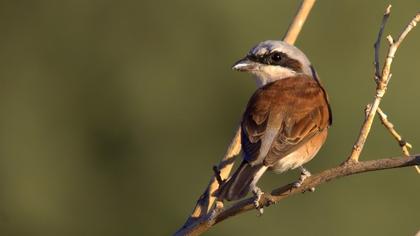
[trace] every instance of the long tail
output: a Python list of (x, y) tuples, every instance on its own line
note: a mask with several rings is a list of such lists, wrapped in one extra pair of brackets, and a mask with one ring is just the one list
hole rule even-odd
[(243, 161), (232, 176), (228, 180), (228, 181), (221, 186), (219, 193), (219, 199), (225, 199), (229, 201), (236, 200), (244, 197), (257, 182), (264, 172), (266, 171), (267, 167), (263, 165), (257, 165), (253, 166), (249, 165), (247, 161)]

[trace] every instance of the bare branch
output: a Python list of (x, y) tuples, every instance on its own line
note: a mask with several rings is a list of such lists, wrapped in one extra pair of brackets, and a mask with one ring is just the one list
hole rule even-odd
[[(398, 143), (401, 148), (404, 155), (408, 157), (409, 155), (410, 157), (409, 149), (412, 149), (412, 145), (404, 140), (400, 134), (396, 131), (394, 125), (388, 120), (388, 116), (383, 112), (381, 108), (378, 108), (377, 112), (381, 121), (381, 122), (387, 129), (390, 133), (395, 139)], [(415, 167), (418, 173), (420, 174), (420, 167), (416, 165)]]
[[(376, 42), (375, 41), (374, 47), (375, 57), (374, 55), (375, 76), (375, 80), (377, 84), (380, 82), (381, 77), (380, 68), (379, 55), (380, 47), (380, 43), (383, 33), (385, 26), (390, 15), (391, 5), (389, 5), (384, 13), (381, 25)], [(404, 155), (409, 156), (410, 154), (408, 150), (412, 148), (410, 144), (404, 141), (402, 138), (394, 128), (394, 125), (387, 119), (387, 115), (382, 111), (379, 106), (377, 112), (382, 123), (388, 130), (393, 137), (397, 140), (402, 149)], [(415, 26), (416, 21), (412, 21), (409, 25), (411, 28)], [(386, 37), (391, 45), (393, 41), (391, 36)], [(415, 165), (416, 170), (420, 175), (420, 167)], [(407, 33), (405, 33), (404, 38), (410, 29), (407, 30), (408, 26), (406, 29)], [(390, 73), (388, 80), (389, 82), (391, 75)]]
[(398, 39), (394, 44), (395, 50), (397, 49), (408, 34), (417, 24), (420, 20), (420, 12), (418, 12), (414, 18), (411, 21), (400, 35)]
[(316, 0), (304, 0), (300, 6), (297, 12), (284, 37), (283, 40), (284, 41), (288, 43), (293, 45), (295, 42), (312, 8), (315, 3)]
[[(347, 162), (358, 162), (360, 155), (366, 141), (368, 135), (370, 131), (374, 118), (377, 111), (382, 98), (385, 94), (390, 77), (390, 71), (392, 62), (396, 52), (402, 42), (410, 31), (415, 27), (417, 22), (420, 21), (420, 14), (418, 13), (410, 22), (405, 29), (401, 34), (395, 43), (391, 35), (387, 36), (390, 45), (388, 51), (384, 66), (383, 67), (382, 72), (377, 83), (376, 94), (363, 124), (356, 142), (349, 157), (348, 156)], [(390, 6), (388, 6), (384, 16), (384, 18), (388, 18), (390, 11)], [(382, 34), (382, 30), (380, 30), (378, 34)], [(381, 24), (381, 28), (385, 27)]]
[[(420, 154), (407, 157), (400, 157), (358, 162), (346, 162), (348, 163), (324, 171), (320, 173), (307, 178), (299, 188), (294, 188), (292, 183), (276, 189), (271, 192), (271, 194), (266, 193), (261, 197), (260, 202), (261, 205), (267, 207), (296, 194), (304, 192), (311, 188), (335, 179), (346, 176), (373, 171), (383, 170), (418, 165), (420, 164)], [(234, 216), (251, 210), (255, 210), (254, 201), (255, 198), (251, 197), (240, 201), (236, 203), (227, 209), (213, 215), (210, 221), (203, 220), (185, 234), (188, 235), (197, 235), (208, 230), (212, 226)]]
[(380, 28), (377, 39), (374, 45), (374, 49), (375, 54), (374, 58), (375, 74), (375, 81), (378, 83), (380, 79), (381, 75), (380, 74), (379, 52), (380, 50), (380, 43), (383, 33), (385, 26), (390, 15), (391, 7), (393, 6), (389, 5), (386, 10), (383, 16), (382, 22)]

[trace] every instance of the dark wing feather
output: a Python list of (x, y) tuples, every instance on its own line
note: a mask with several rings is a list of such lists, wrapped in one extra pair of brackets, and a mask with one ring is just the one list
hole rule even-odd
[(257, 158), (259, 154), (261, 143), (261, 139), (264, 134), (267, 127), (267, 123), (271, 105), (270, 98), (270, 94), (263, 89), (258, 89), (253, 95), (248, 103), (248, 105), (243, 117), (241, 125), (242, 132), (241, 133), (242, 148), (245, 155), (244, 159), (251, 163), (252, 163), (253, 159)]
[(264, 160), (264, 164), (269, 166), (300, 147), (321, 131), (328, 127), (330, 117), (328, 105), (324, 91), (317, 82), (307, 76), (301, 76), (280, 80), (267, 85), (257, 90), (252, 97), (249, 102), (242, 121), (242, 145), (245, 156), (245, 160), (252, 164), (257, 164), (257, 160), (259, 155), (264, 135), (268, 129), (274, 129), (278, 131)]

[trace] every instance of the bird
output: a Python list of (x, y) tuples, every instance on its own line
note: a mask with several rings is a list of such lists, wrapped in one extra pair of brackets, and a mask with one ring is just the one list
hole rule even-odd
[(258, 204), (263, 192), (256, 184), (267, 170), (281, 173), (293, 169), (300, 168), (301, 172), (299, 180), (295, 182), (294, 187), (298, 187), (312, 174), (302, 166), (313, 159), (327, 138), (328, 129), (332, 124), (332, 114), (327, 93), (322, 85), (314, 68), (304, 53), (295, 46), (279, 40), (268, 40), (259, 43), (250, 50), (246, 56), (235, 63), (232, 68), (233, 70), (251, 73), (256, 80), (257, 89), (249, 100), (241, 121), (241, 141), (243, 156), (242, 162), (231, 176), (222, 183), (218, 193), (218, 200), (233, 201), (244, 197), (251, 191), (256, 197), (254, 203), (257, 209), (263, 209)]

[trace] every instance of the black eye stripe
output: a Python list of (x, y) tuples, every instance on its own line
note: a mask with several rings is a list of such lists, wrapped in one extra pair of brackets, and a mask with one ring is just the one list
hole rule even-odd
[(266, 56), (264, 55), (258, 55), (252, 54), (248, 54), (247, 57), (249, 60), (257, 62), (264, 64), (267, 64), (265, 63), (266, 61)]
[(292, 69), (294, 71), (298, 72), (302, 72), (302, 65), (299, 61), (289, 57), (288, 55), (282, 52), (278, 51), (274, 51), (260, 55), (256, 55), (251, 53), (247, 55), (247, 58), (252, 61), (267, 65), (278, 66), (280, 66)]
[(279, 63), (285, 59), (289, 59), (288, 58), (287, 54), (278, 51), (275, 51), (271, 52), (260, 55), (251, 54), (251, 53), (247, 55), (247, 58), (252, 61), (258, 62), (263, 64), (272, 65), (280, 65)]

